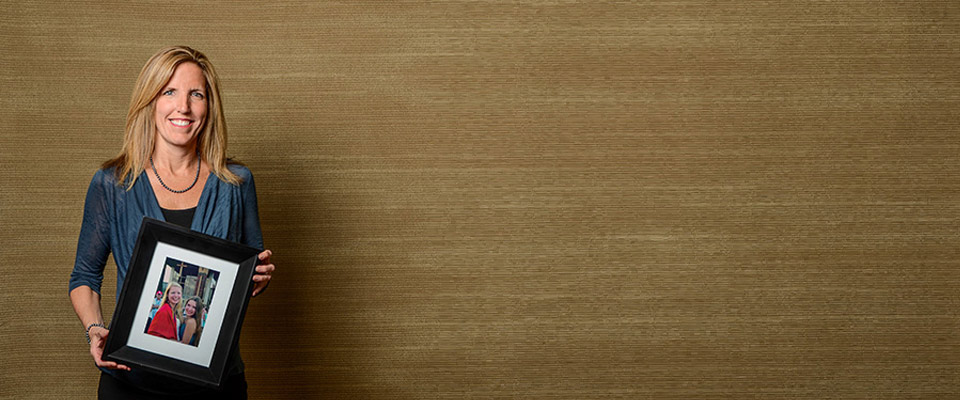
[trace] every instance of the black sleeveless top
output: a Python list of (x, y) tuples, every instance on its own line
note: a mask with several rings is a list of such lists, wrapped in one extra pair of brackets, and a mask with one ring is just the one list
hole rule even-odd
[(168, 222), (190, 229), (196, 209), (194, 206), (193, 208), (177, 210), (162, 208), (161, 209), (164, 219)]

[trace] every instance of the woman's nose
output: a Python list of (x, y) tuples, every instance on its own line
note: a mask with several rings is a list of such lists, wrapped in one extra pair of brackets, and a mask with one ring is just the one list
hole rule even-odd
[(186, 113), (190, 111), (190, 105), (189, 96), (179, 96), (177, 100), (177, 110), (182, 113)]

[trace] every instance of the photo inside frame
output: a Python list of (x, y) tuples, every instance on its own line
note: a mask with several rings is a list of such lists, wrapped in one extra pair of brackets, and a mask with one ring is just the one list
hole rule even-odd
[(209, 366), (219, 338), (228, 304), (238, 272), (239, 264), (160, 241), (154, 250), (146, 276), (146, 281), (140, 295), (131, 330), (126, 345), (149, 352), (205, 367)]
[(172, 257), (166, 257), (161, 273), (157, 280), (155, 294), (149, 315), (143, 326), (144, 333), (187, 345), (196, 347), (201, 340), (221, 272), (214, 269), (189, 263)]

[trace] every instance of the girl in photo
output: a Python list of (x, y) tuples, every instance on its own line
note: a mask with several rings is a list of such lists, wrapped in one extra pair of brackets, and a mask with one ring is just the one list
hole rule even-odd
[(197, 346), (202, 329), (202, 322), (204, 318), (204, 309), (203, 304), (200, 298), (195, 296), (186, 301), (183, 310), (183, 320), (180, 326), (180, 342), (186, 344), (193, 346)]
[(175, 314), (179, 315), (179, 306), (182, 295), (182, 287), (176, 283), (171, 283), (167, 288), (161, 301), (161, 305), (151, 322), (147, 332), (148, 334), (168, 339), (178, 340)]

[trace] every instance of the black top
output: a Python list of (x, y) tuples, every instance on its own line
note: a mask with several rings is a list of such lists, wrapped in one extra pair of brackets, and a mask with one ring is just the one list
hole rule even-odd
[(194, 206), (193, 208), (177, 210), (161, 208), (161, 210), (165, 220), (170, 223), (190, 229), (196, 209)]

